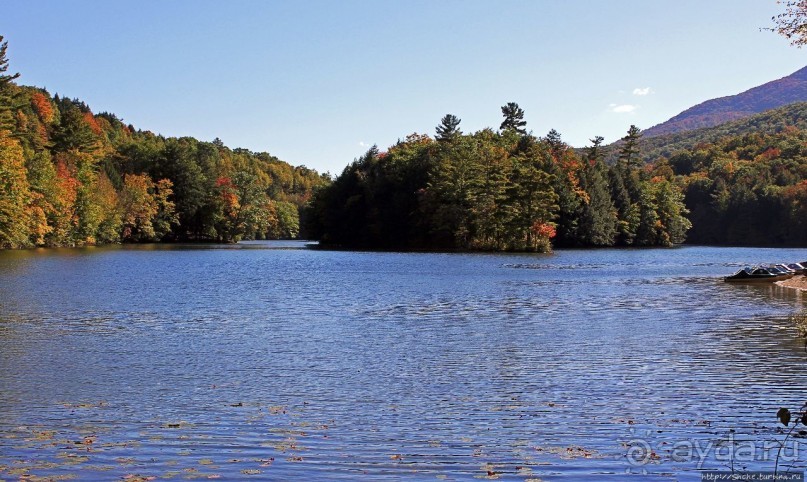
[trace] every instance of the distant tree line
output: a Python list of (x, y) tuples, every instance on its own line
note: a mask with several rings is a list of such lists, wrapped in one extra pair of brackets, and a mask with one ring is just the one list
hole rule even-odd
[(569, 147), (555, 130), (540, 138), (527, 133), (523, 110), (514, 102), (501, 107), (504, 119), (498, 131), (487, 129), (464, 135), (456, 115), (446, 115), (436, 129), (436, 139), (414, 133), (382, 153), (375, 146), (345, 169), (332, 183), (317, 190), (309, 206), (308, 230), (325, 245), (355, 248), (547, 251), (553, 246), (670, 246), (684, 241), (689, 224), (682, 190), (668, 164), (644, 165), (638, 151), (639, 130), (633, 125), (623, 141), (618, 162), (608, 167), (603, 161), (602, 137), (596, 137), (581, 155)]
[(0, 247), (11, 248), (34, 246), (75, 246), (106, 243), (172, 240), (209, 240), (229, 242), (253, 238), (295, 238), (300, 230), (299, 209), (306, 204), (315, 188), (329, 182), (329, 178), (304, 167), (294, 167), (268, 154), (227, 148), (218, 140), (202, 142), (192, 138), (167, 138), (134, 128), (110, 113), (95, 114), (82, 101), (51, 95), (46, 90), (16, 85), (17, 74), (7, 74), (6, 44), (0, 35)]

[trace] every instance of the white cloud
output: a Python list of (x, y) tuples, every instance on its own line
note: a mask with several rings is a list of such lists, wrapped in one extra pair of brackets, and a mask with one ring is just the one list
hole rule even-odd
[(367, 144), (363, 141), (359, 141), (358, 144), (358, 146), (363, 147), (367, 147)]
[(649, 86), (644, 88), (636, 88), (632, 90), (633, 95), (640, 96), (646, 96), (654, 92), (652, 90)]
[(612, 112), (619, 113), (629, 113), (634, 111), (639, 107), (636, 105), (627, 104), (619, 105), (611, 104), (609, 107)]

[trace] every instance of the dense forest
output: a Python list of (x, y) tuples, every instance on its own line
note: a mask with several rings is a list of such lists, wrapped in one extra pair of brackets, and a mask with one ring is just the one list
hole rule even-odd
[(792, 127), (775, 134), (752, 133), (725, 137), (713, 143), (703, 143), (679, 152), (669, 158), (669, 164), (680, 177), (693, 226), (687, 242), (704, 244), (759, 245), (804, 245), (807, 241), (807, 130)]
[(18, 74), (7, 74), (6, 44), (0, 36), (0, 248), (183, 240), (233, 242), (243, 239), (293, 238), (302, 233), (326, 246), (347, 248), (547, 251), (555, 247), (666, 246), (682, 243), (753, 245), (804, 245), (807, 233), (807, 103), (794, 104), (720, 126), (644, 139), (635, 125), (617, 144), (605, 147), (597, 136), (588, 147), (573, 150), (554, 129), (541, 138), (527, 132), (523, 109), (513, 102), (502, 107), (502, 125), (465, 135), (456, 116), (445, 115), (433, 136), (413, 134), (383, 152), (375, 147), (346, 167), (334, 180), (304, 167), (294, 167), (268, 154), (227, 148), (218, 140), (203, 142), (189, 137), (168, 138), (138, 129), (109, 113), (95, 113), (83, 102), (17, 83)]
[(0, 36), (0, 247), (9, 248), (36, 246), (77, 246), (107, 243), (173, 240), (208, 240), (230, 242), (253, 238), (295, 238), (299, 232), (299, 210), (306, 204), (315, 188), (329, 182), (330, 178), (305, 167), (294, 167), (268, 154), (227, 148), (219, 140), (204, 142), (191, 138), (168, 138), (135, 128), (109, 113), (94, 113), (80, 100), (50, 95), (45, 89), (16, 85), (17, 74), (8, 74), (7, 45)]
[(548, 251), (553, 246), (668, 246), (684, 241), (689, 225), (681, 186), (667, 163), (656, 166), (642, 164), (637, 145), (641, 133), (634, 127), (629, 131), (617, 162), (609, 167), (603, 162), (599, 136), (581, 157), (553, 130), (541, 139), (526, 132), (523, 110), (513, 102), (502, 107), (504, 119), (498, 132), (488, 129), (465, 135), (459, 128), (460, 121), (455, 115), (446, 115), (437, 128), (436, 139), (414, 133), (382, 153), (375, 147), (347, 167), (332, 184), (318, 191), (311, 202), (310, 229), (324, 244), (354, 248)]
[[(709, 128), (643, 139), (638, 144), (642, 161), (656, 165), (669, 164), (685, 194), (685, 200), (693, 226), (687, 237), (687, 242), (695, 244), (766, 245), (804, 245), (807, 241), (807, 126), (807, 103), (796, 103), (761, 113), (749, 118)], [(618, 160), (621, 142), (610, 146), (606, 159)]]
[(468, 135), (461, 133), (458, 118), (448, 114), (437, 128), (435, 139), (415, 133), (382, 153), (375, 147), (347, 167), (334, 183), (316, 192), (311, 204), (310, 229), (327, 245), (363, 248), (412, 249), (548, 250), (552, 247), (667, 246), (678, 243), (738, 245), (804, 245), (807, 238), (807, 104), (799, 103), (756, 115), (748, 119), (711, 128), (644, 140), (634, 125), (619, 143), (601, 147), (602, 138), (595, 138), (588, 148), (571, 149), (553, 129), (542, 139), (526, 133), (523, 112), (515, 103), (502, 107), (505, 119), (497, 133), (490, 128)]

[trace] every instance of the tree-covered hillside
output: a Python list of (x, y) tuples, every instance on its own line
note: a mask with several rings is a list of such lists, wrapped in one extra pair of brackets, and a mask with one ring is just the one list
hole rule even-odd
[[(807, 103), (796, 103), (758, 114), (742, 120), (693, 131), (639, 139), (638, 150), (648, 169), (657, 169), (662, 165), (668, 165), (676, 175), (676, 184), (682, 187), (692, 227), (687, 238), (687, 243), (745, 245), (807, 245), (807, 111)], [(608, 160), (615, 163), (624, 145), (624, 140), (606, 147)]]
[(705, 142), (688, 149), (678, 151), (667, 160), (663, 158), (656, 163), (668, 163), (680, 180), (693, 226), (687, 242), (704, 244), (759, 245), (791, 245), (804, 246), (807, 242), (807, 130), (792, 126), (775, 133), (751, 133), (721, 137), (713, 142)]
[(0, 247), (11, 248), (33, 246), (77, 246), (91, 244), (169, 240), (212, 240), (230, 242), (242, 239), (272, 237), (293, 238), (299, 234), (299, 209), (307, 202), (315, 188), (329, 182), (329, 178), (304, 167), (294, 167), (268, 154), (227, 148), (220, 141), (204, 142), (191, 138), (166, 138), (124, 123), (113, 113), (94, 113), (80, 100), (50, 95), (46, 90), (16, 84), (17, 75), (9, 75), (5, 44), (0, 36), (0, 203)]

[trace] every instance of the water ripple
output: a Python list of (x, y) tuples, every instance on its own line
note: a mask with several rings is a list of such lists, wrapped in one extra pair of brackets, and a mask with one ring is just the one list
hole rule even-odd
[[(728, 468), (716, 448), (704, 460), (675, 458), (669, 447), (682, 443), (718, 446), (745, 440), (758, 448), (782, 435), (774, 416), (780, 405), (797, 407), (803, 399), (805, 351), (787, 317), (805, 304), (800, 295), (776, 286), (730, 286), (720, 280), (732, 267), (753, 259), (805, 259), (805, 250), (687, 249), (568, 251), (551, 256), (329, 252), (255, 242), (244, 248), (145, 247), (0, 253), (0, 479), (26, 477), (100, 479), (172, 478), (377, 480), (498, 478), (504, 480), (622, 480), (630, 472), (633, 480), (700, 480), (700, 468)], [(648, 465), (632, 465), (626, 454), (641, 441), (656, 450)], [(768, 471), (773, 463), (762, 455), (745, 466)]]

